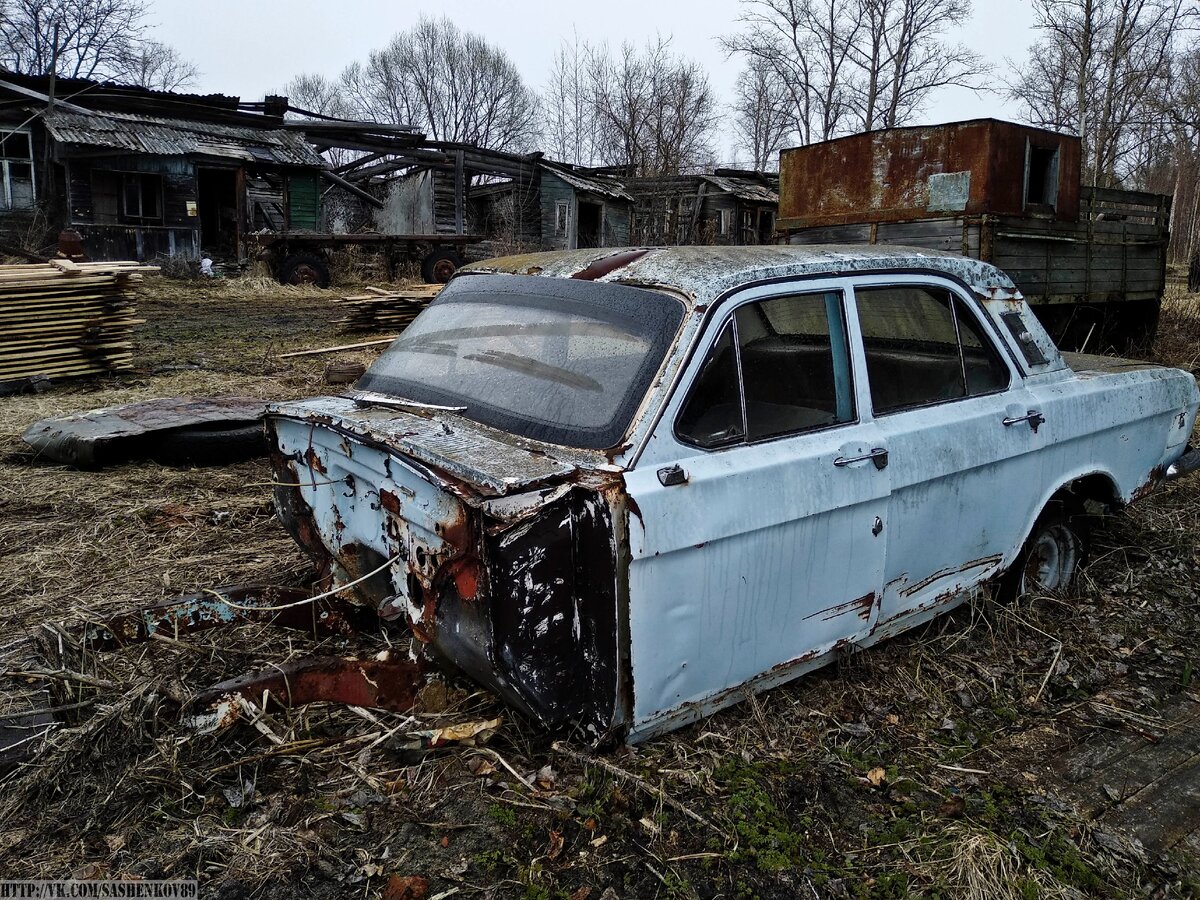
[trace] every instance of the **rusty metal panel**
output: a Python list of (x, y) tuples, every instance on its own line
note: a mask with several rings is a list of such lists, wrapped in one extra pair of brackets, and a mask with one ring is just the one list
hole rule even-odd
[[(939, 217), (951, 210), (968, 215), (1000, 214), (1025, 215), (1025, 170), (1028, 144), (1058, 146), (1058, 200), (1051, 217), (1071, 222), (1078, 217), (1079, 187), (1079, 138), (997, 120), (977, 120), (952, 124), (880, 130), (782, 151), (781, 157), (780, 228), (796, 228), (870, 221), (884, 222)], [(965, 204), (946, 206), (929, 179), (951, 173), (969, 173)]]

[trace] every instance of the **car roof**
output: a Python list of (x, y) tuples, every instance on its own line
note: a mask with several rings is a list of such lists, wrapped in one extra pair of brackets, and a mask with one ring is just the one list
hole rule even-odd
[(1017, 291), (1010, 278), (994, 266), (954, 253), (896, 245), (851, 245), (817, 244), (797, 245), (642, 247), (587, 249), (522, 254), (486, 260), (463, 267), (460, 277), (476, 273), (532, 275), (543, 277), (573, 277), (632, 285), (675, 288), (701, 306), (712, 302), (729, 291), (743, 285), (780, 278), (884, 272), (930, 272), (955, 278), (979, 294), (1000, 298), (1012, 297)]

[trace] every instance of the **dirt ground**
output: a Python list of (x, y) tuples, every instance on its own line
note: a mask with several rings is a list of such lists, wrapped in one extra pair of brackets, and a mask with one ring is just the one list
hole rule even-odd
[[(1096, 527), (1090, 560), (1074, 596), (1026, 600), (1015, 606), (978, 603), (670, 736), (588, 763), (482, 693), (452, 679), (427, 692), (415, 717), (313, 707), (203, 735), (181, 725), (179, 707), (190, 692), (243, 671), (312, 652), (374, 653), (395, 635), (323, 642), (251, 625), (82, 658), (54, 692), (64, 720), (37, 759), (0, 781), (0, 877), (199, 878), (204, 895), (223, 898), (361, 897), (634, 898), (960, 897), (983, 898), (1197, 896), (1200, 868), (1188, 842), (1140, 842), (1136, 825), (1108, 814), (1125, 800), (1067, 777), (1073, 755), (1118, 741), (1160, 746), (1199, 700), (1193, 680), (1200, 625), (1200, 478), (1164, 489)], [(217, 284), (150, 281), (140, 294), (135, 375), (0, 399), (0, 659), (12, 671), (28, 634), (129, 605), (230, 583), (303, 585), (314, 573), (273, 516), (265, 462), (193, 470), (138, 464), (88, 474), (33, 461), (19, 434), (41, 417), (152, 397), (223, 394), (286, 399), (322, 393), (325, 357), (278, 360), (279, 351), (344, 342), (326, 293), (243, 279)], [(1195, 368), (1200, 352), (1200, 311), (1182, 296), (1168, 303), (1156, 356), (1173, 364)], [(413, 730), (495, 717), (505, 720), (485, 746), (414, 751)], [(1158, 813), (1200, 826), (1200, 806), (1183, 791), (1175, 808)], [(0, 689), (15, 696), (31, 682), (9, 674)]]

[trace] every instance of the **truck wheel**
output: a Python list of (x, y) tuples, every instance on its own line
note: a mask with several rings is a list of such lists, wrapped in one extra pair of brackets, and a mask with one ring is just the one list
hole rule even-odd
[(1065, 503), (1056, 501), (1049, 505), (1036, 522), (1028, 540), (1010, 569), (1001, 578), (999, 584), (999, 599), (1003, 602), (1010, 602), (1030, 594), (1050, 594), (1064, 592), (1070, 589), (1086, 556), (1088, 544), (1088, 530), (1085, 514), (1072, 512)]
[(279, 269), (279, 281), (284, 284), (298, 285), (315, 285), (322, 288), (328, 288), (330, 284), (330, 274), (326, 261), (316, 254), (305, 252), (292, 253), (284, 260)]
[(426, 255), (422, 261), (421, 269), (424, 282), (431, 284), (443, 284), (449, 281), (452, 275), (464, 263), (461, 257), (455, 250), (448, 248), (440, 248), (432, 251)]

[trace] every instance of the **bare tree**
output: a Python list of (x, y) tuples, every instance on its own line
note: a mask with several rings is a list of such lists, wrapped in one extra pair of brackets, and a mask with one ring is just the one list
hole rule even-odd
[(537, 96), (526, 85), (511, 58), (479, 35), (463, 31), (445, 17), (439, 19), (421, 18), (413, 28), (394, 37), (383, 49), (372, 52), (365, 64), (355, 63), (343, 72), (339, 82), (353, 113), (364, 119), (417, 126), (437, 140), (469, 142), (501, 150), (519, 150), (527, 147), (536, 122)]
[(11, 71), (27, 74), (48, 74), (53, 67), (62, 77), (87, 78), (110, 75), (119, 71), (132, 42), (141, 28), (146, 14), (145, 7), (137, 0), (10, 0), (0, 11), (0, 63)]
[(740, 33), (721, 39), (721, 45), (727, 54), (742, 54), (772, 74), (789, 97), (794, 127), (803, 143), (827, 139), (840, 130), (847, 111), (846, 68), (849, 63), (850, 51), (861, 30), (861, 22), (852, 6), (841, 0), (743, 0), (743, 9), (739, 18), (745, 27)]
[(175, 48), (157, 41), (143, 40), (131, 44), (125, 51), (118, 63), (114, 76), (119, 81), (161, 91), (175, 91), (194, 85), (200, 74), (198, 68), (191, 62), (183, 58)]
[(937, 89), (954, 86), (978, 89), (987, 67), (976, 54), (945, 39), (947, 32), (970, 19), (970, 0), (743, 0), (742, 32), (721, 41), (725, 53), (744, 55), (767, 66), (790, 96), (796, 130), (804, 143), (831, 138), (837, 134), (905, 124), (913, 118)]
[(1162, 121), (1161, 104), (1171, 91), (1171, 77), (1182, 28), (1196, 14), (1189, 0), (1035, 0), (1036, 26), (1043, 36), (1030, 49), (1028, 59), (1009, 86), (1010, 97), (1023, 103), (1025, 118), (1037, 125), (1080, 134), (1083, 146), (1083, 175), (1086, 181), (1112, 186), (1131, 175), (1144, 157), (1145, 145), (1156, 138), (1154, 123)]
[(289, 99), (290, 105), (324, 116), (339, 118), (347, 118), (350, 114), (349, 107), (338, 83), (319, 73), (302, 73), (292, 78), (284, 87), (284, 93)]
[(615, 56), (606, 46), (590, 49), (587, 54), (588, 87), (592, 112), (598, 123), (598, 156), (604, 164), (623, 167), (638, 175), (677, 174), (683, 170), (707, 167), (713, 160), (711, 142), (720, 115), (706, 72), (698, 63), (677, 56), (670, 51), (670, 40), (660, 37), (640, 50), (627, 42)]
[(774, 169), (777, 165), (777, 154), (794, 132), (794, 117), (790, 108), (790, 95), (768, 62), (758, 58), (752, 58), (736, 80), (732, 117), (737, 148), (748, 153), (751, 167), (757, 170)]
[(556, 53), (549, 76), (541, 94), (540, 113), (540, 134), (545, 144), (540, 148), (556, 159), (576, 165), (590, 166), (596, 164), (598, 139), (597, 126), (590, 90), (588, 59), (590, 49), (576, 35), (572, 43), (563, 42)]
[(64, 78), (108, 79), (158, 90), (172, 91), (192, 85), (200, 75), (197, 68), (170, 46), (144, 37), (146, 8), (139, 0), (10, 0), (0, 4), (0, 66), (22, 74), (45, 75), (53, 71)]
[(861, 27), (858, 40), (851, 44), (851, 56), (856, 70), (853, 91), (859, 127), (864, 130), (895, 127), (911, 120), (935, 90), (956, 86), (978, 89), (980, 77), (989, 70), (977, 52), (944, 40), (946, 32), (967, 22), (971, 14), (970, 0), (859, 0)]

